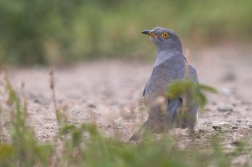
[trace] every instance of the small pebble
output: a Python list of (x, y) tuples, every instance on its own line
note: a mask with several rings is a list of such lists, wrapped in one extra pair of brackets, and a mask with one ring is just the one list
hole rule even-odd
[(232, 126), (232, 129), (238, 129), (238, 127), (236, 126)]
[(42, 104), (40, 103), (42, 102), (38, 99), (34, 99), (34, 103)]
[(212, 125), (212, 122), (210, 121), (205, 121), (205, 123), (207, 126)]
[(217, 125), (221, 126), (222, 129), (229, 130), (232, 126), (230, 123), (226, 122), (222, 122)]
[(114, 123), (118, 124), (122, 122), (122, 118), (118, 118), (114, 120)]
[(202, 129), (198, 129), (194, 132), (197, 133), (204, 133), (206, 131)]
[(221, 128), (222, 127), (218, 125), (214, 125), (211, 127), (215, 130), (220, 130)]
[(221, 104), (217, 107), (218, 111), (232, 111), (233, 109), (232, 105), (226, 104)]
[(241, 141), (237, 140), (235, 141), (233, 141), (232, 144), (235, 145), (241, 145), (242, 144)]
[(118, 129), (122, 129), (124, 128), (120, 125), (117, 125), (113, 128)]
[(252, 125), (248, 125), (249, 128), (252, 128)]
[(220, 90), (223, 95), (228, 96), (232, 94), (234, 92), (230, 89), (226, 88), (223, 88)]
[(214, 101), (212, 101), (212, 105), (216, 105), (217, 103)]
[(235, 122), (241, 123), (242, 121), (243, 120), (238, 120)]
[(100, 113), (98, 111), (94, 110), (93, 111), (96, 115), (100, 115)]
[(227, 122), (221, 122), (217, 124), (215, 124), (211, 127), (216, 130), (221, 130), (219, 129), (227, 130), (231, 128), (231, 125)]
[(89, 104), (88, 107), (92, 108), (96, 108), (96, 105), (94, 104)]
[(236, 80), (236, 76), (234, 72), (235, 71), (229, 70), (228, 69), (222, 77), (222, 81), (227, 81), (225, 82), (229, 81), (233, 81)]
[(206, 107), (205, 106), (204, 111), (211, 111), (211, 108), (210, 107)]

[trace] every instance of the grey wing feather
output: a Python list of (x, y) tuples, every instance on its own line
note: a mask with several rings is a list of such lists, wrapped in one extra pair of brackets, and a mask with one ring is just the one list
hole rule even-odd
[(197, 83), (199, 83), (199, 82), (196, 70), (195, 69), (193, 66), (189, 65), (189, 75), (192, 80)]
[(176, 98), (178, 99), (168, 99), (168, 106), (167, 110), (168, 114), (167, 123), (170, 124), (168, 123), (173, 123), (173, 122), (176, 118), (176, 114), (181, 107), (182, 105), (182, 99), (180, 98)]
[[(157, 133), (161, 132), (170, 127), (170, 126), (176, 115), (177, 110), (181, 107), (182, 103), (182, 99), (180, 98), (176, 98), (178, 99), (169, 99), (167, 100), (165, 105), (167, 105), (167, 101), (168, 103), (167, 110), (163, 111), (160, 107), (159, 105), (151, 105), (150, 108), (149, 112), (149, 116), (148, 120), (156, 122), (156, 123), (159, 128), (158, 128), (154, 130), (149, 128), (151, 131), (155, 131)], [(156, 131), (157, 129), (159, 130), (157, 131)]]
[[(189, 65), (189, 72), (190, 76), (194, 82), (199, 83), (199, 82), (196, 70), (195, 69), (193, 66)], [(191, 106), (188, 111), (190, 113), (193, 115), (196, 115), (197, 114), (198, 106), (195, 101), (191, 101)]]
[(176, 62), (181, 60), (176, 60), (171, 61), (167, 60), (163, 62), (163, 63), (159, 65), (154, 67), (151, 75), (145, 87), (143, 92), (143, 96), (148, 96), (148, 95), (158, 91), (158, 89), (165, 91), (166, 90), (169, 83), (175, 80), (182, 80), (184, 77), (184, 65), (180, 63), (176, 63)]
[[(182, 106), (182, 98), (179, 98), (175, 99), (169, 99), (167, 100), (168, 102), (167, 110), (166, 111), (162, 111), (159, 107), (160, 106), (155, 105), (151, 106), (149, 112), (149, 118), (147, 118), (154, 121), (160, 126), (158, 127), (162, 127), (163, 130), (167, 128), (170, 128), (172, 124), (174, 124), (178, 127), (185, 128), (186, 128), (188, 123), (190, 123), (191, 122), (186, 119), (185, 118), (182, 122), (182, 127), (181, 127), (181, 123), (178, 122), (179, 119), (177, 114), (180, 110)], [(166, 112), (165, 114), (163, 113)]]

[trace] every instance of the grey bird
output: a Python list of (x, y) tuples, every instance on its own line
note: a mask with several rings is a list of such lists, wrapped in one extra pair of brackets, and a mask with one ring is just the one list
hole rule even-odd
[[(180, 97), (175, 99), (171, 99), (167, 97), (166, 92), (169, 88), (169, 84), (173, 81), (183, 80), (187, 77), (197, 83), (198, 83), (198, 79), (196, 71), (194, 67), (188, 64), (182, 50), (182, 45), (180, 40), (177, 34), (172, 30), (160, 27), (157, 27), (152, 30), (146, 30), (142, 31), (142, 34), (148, 34), (155, 45), (157, 49), (157, 56), (155, 64), (151, 75), (148, 80), (144, 89), (143, 94), (145, 102), (149, 109), (149, 117), (136, 133), (128, 140), (136, 140), (141, 139), (144, 135), (148, 131), (152, 133), (162, 133), (169, 130), (171, 128), (183, 128), (181, 129), (189, 128), (193, 130), (196, 125), (198, 117), (198, 106), (196, 102), (192, 99), (185, 99), (184, 97)], [(182, 111), (183, 103), (186, 103), (187, 108), (183, 110), (186, 116), (180, 119), (179, 114)]]

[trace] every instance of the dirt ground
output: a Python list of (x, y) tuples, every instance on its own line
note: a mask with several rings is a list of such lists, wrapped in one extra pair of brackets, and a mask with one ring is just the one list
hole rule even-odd
[[(102, 60), (104, 61), (86, 62), (80, 63), (70, 67), (54, 67), (55, 79), (55, 87), (57, 104), (67, 116), (69, 121), (78, 124), (84, 122), (94, 122), (106, 137), (120, 136), (122, 141), (126, 141), (137, 129), (144, 121), (147, 116), (146, 108), (138, 101), (142, 99), (142, 93), (146, 82), (151, 73), (154, 62), (147, 63), (124, 61)], [(252, 134), (252, 49), (237, 48), (233, 47), (224, 48), (214, 48), (195, 51), (191, 51), (188, 61), (196, 68), (200, 82), (206, 84), (213, 86), (220, 91), (220, 95), (208, 95), (209, 101), (203, 112), (200, 112), (199, 116), (198, 125), (199, 133), (196, 141), (203, 145), (213, 134), (222, 133), (226, 134), (223, 138), (224, 147), (228, 150), (232, 150), (239, 141), (245, 138), (251, 138)], [(33, 67), (31, 68), (9, 68), (9, 75), (14, 87), (17, 92), (21, 93), (21, 84), (25, 83), (25, 93), (28, 99), (28, 109), (29, 113), (28, 122), (34, 129), (37, 136), (40, 141), (45, 142), (50, 141), (57, 131), (57, 125), (51, 96), (51, 92), (49, 84), (50, 79), (49, 72), (51, 67)], [(183, 130), (180, 142), (183, 147), (190, 140), (187, 136), (187, 132)], [(248, 153), (237, 157), (239, 162), (247, 160), (249, 157)]]

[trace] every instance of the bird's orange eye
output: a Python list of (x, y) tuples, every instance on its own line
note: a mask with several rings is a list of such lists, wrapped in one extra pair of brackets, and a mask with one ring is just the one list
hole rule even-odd
[(167, 32), (163, 32), (162, 35), (162, 37), (166, 39), (169, 38), (169, 34)]

